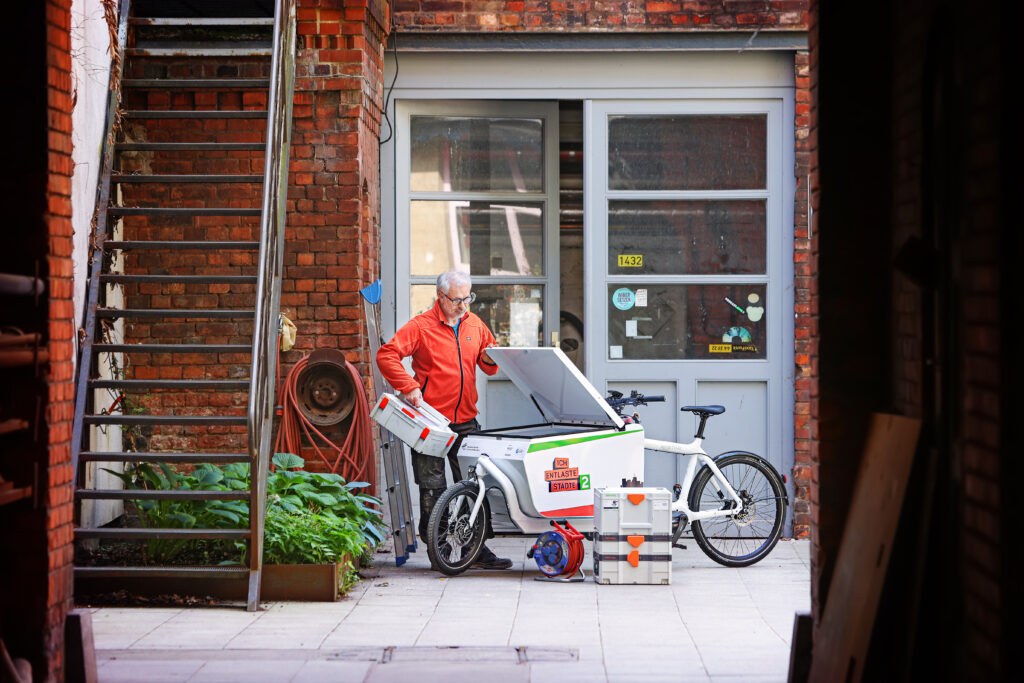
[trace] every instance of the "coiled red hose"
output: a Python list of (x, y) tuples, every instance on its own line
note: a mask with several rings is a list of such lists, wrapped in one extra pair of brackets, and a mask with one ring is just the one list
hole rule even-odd
[(338, 445), (320, 431), (299, 409), (297, 379), (308, 363), (308, 357), (303, 357), (290, 369), (280, 390), (281, 419), (275, 443), (275, 452), (301, 453), (304, 437), (314, 452), (332, 473), (340, 474), (347, 482), (358, 481), (370, 482), (372, 491), (376, 489), (376, 459), (368, 406), (361, 377), (354, 366), (346, 360), (346, 366), (353, 378), (353, 386), (357, 387), (349, 428), (343, 443)]

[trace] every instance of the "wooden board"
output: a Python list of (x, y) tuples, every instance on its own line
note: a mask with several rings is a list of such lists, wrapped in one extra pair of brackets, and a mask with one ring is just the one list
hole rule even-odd
[(815, 633), (810, 678), (811, 683), (841, 683), (845, 681), (860, 681), (887, 569), (892, 544), (895, 534), (920, 428), (920, 420), (897, 415), (875, 414), (872, 418), (868, 436), (821, 623)]

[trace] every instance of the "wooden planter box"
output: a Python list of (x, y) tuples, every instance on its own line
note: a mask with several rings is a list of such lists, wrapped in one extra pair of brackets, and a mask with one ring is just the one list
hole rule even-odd
[(307, 601), (330, 602), (336, 601), (340, 598), (339, 583), (341, 564), (295, 564), (283, 565), (267, 564), (262, 568), (260, 601)]
[[(207, 596), (225, 600), (246, 600), (248, 592), (248, 580), (211, 577), (203, 580), (168, 577), (81, 577), (75, 580), (75, 591), (77, 595), (96, 596), (123, 590), (131, 594), (150, 597), (169, 594)], [(333, 602), (340, 598), (339, 581), (343, 564), (320, 564), (264, 565), (261, 576), (260, 601), (304, 601)]]

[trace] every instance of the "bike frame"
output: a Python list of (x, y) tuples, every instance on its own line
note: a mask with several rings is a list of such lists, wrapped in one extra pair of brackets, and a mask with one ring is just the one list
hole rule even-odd
[[(702, 446), (703, 438), (696, 437), (689, 443), (685, 444), (649, 439), (644, 440), (645, 449), (671, 453), (686, 459), (685, 472), (679, 497), (672, 505), (672, 512), (682, 512), (690, 522), (716, 517), (731, 516), (743, 508), (740, 497)], [(493, 485), (498, 487), (504, 495), (510, 518), (526, 534), (541, 533), (550, 529), (550, 518), (527, 516), (519, 504), (519, 493), (511, 479), (495, 465), (489, 456), (481, 455), (469, 472), (470, 478), (475, 478), (480, 489), (470, 516), (470, 524), (474, 523), (484, 501), (487, 489)], [(712, 482), (723, 502), (733, 501), (733, 505), (710, 510), (694, 511), (689, 508), (689, 490), (699, 470), (699, 466), (707, 466), (712, 473)]]
[[(679, 458), (686, 458), (685, 469), (679, 497), (673, 504), (671, 508), (673, 512), (682, 512), (690, 522), (697, 521), (713, 517), (730, 516), (743, 508), (742, 500), (710, 456), (702, 449), (703, 438), (697, 436), (689, 444), (683, 444), (645, 438), (645, 449), (676, 454)], [(711, 484), (716, 488), (719, 497), (723, 502), (730, 501), (734, 503), (733, 507), (699, 511), (692, 511), (689, 506), (689, 492), (701, 465), (708, 467), (712, 474)]]

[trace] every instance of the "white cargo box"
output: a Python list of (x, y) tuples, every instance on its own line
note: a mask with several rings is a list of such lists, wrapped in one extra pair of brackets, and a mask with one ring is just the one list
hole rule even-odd
[(593, 565), (595, 582), (603, 584), (670, 584), (672, 559), (671, 534), (671, 493), (663, 487), (608, 487), (594, 491), (594, 522)]
[(449, 420), (423, 401), (418, 409), (414, 407), (392, 394), (386, 392), (381, 395), (370, 413), (372, 418), (417, 452), (438, 457), (444, 456), (454, 442), (457, 435), (449, 429)]
[(522, 533), (539, 533), (550, 529), (548, 519), (568, 519), (581, 532), (593, 531), (594, 488), (616, 486), (624, 479), (644, 476), (644, 428), (638, 423), (625, 424), (623, 420), (560, 349), (551, 347), (492, 348), (487, 351), (503, 372), (538, 411), (537, 423), (483, 430), (466, 435), (458, 453), (460, 467), (464, 473), (483, 455), (507, 478), (511, 490), (503, 496), (509, 503), (510, 519)]

